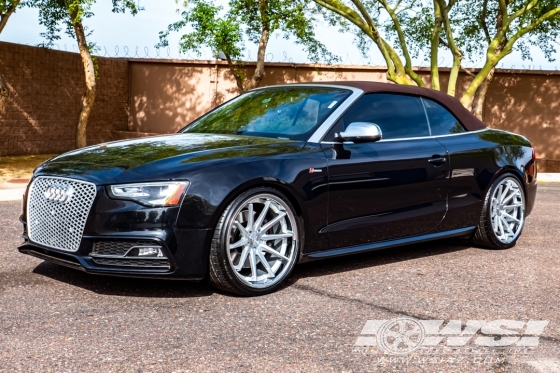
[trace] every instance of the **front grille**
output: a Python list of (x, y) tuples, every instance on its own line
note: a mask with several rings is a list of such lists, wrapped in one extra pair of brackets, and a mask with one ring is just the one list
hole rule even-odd
[(96, 186), (92, 183), (62, 178), (50, 177), (38, 177), (32, 183), (29, 190), (27, 210), (27, 221), (29, 240), (48, 247), (68, 251), (77, 251), (80, 245), (87, 218), (96, 195)]
[(129, 259), (125, 258), (121, 259), (115, 258), (105, 258), (96, 257), (92, 258), (95, 263), (103, 265), (122, 266), (132, 267), (155, 268), (169, 268), (169, 261), (166, 259)]
[(94, 247), (91, 253), (97, 255), (109, 255), (124, 256), (132, 247), (139, 246), (153, 246), (155, 245), (160, 246), (156, 242), (149, 240), (141, 240), (119, 241), (112, 241), (109, 240), (105, 241), (99, 241), (95, 242)]

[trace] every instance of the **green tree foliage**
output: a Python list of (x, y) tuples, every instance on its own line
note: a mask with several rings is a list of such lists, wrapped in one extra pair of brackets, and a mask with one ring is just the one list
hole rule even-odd
[[(95, 49), (95, 44), (87, 41), (87, 37), (92, 33), (86, 33), (86, 29), (83, 24), (83, 20), (93, 16), (91, 9), (96, 0), (28, 0), (27, 4), (39, 9), (39, 23), (46, 28), (46, 32), (40, 34), (45, 38), (44, 47), (51, 47), (55, 41), (60, 39), (60, 32), (64, 29), (69, 36), (75, 38), (77, 42), (84, 69), (85, 92), (82, 101), (82, 106), (76, 128), (76, 147), (82, 147), (87, 145), (86, 132), (88, 119), (96, 97), (96, 64), (91, 52)], [(120, 13), (129, 10), (134, 16), (139, 10), (133, 0), (112, 0), (113, 12)]]
[[(475, 0), (468, 3), (458, 3), (456, 14), (451, 15), (450, 22), (455, 25), (454, 30), (457, 36), (457, 44), (471, 59), (482, 58), (484, 63), (479, 73), (473, 75), (473, 80), (460, 100), (466, 106), (472, 103), (473, 111), (478, 117), (482, 117), (482, 111), (487, 91), (494, 76), (495, 69), (501, 60), (515, 50), (519, 51), (523, 59), (532, 60), (531, 48), (540, 49), (549, 61), (554, 61), (555, 47), (558, 43), (560, 32), (560, 0)], [(471, 17), (461, 16), (467, 14)]]
[[(388, 67), (387, 78), (397, 84), (427, 85), (412, 69), (412, 58), (422, 55), (431, 62), (431, 87), (440, 91), (439, 66), (439, 56), (442, 49), (450, 52), (453, 58), (447, 92), (455, 97), (458, 74), (461, 70), (470, 75), (472, 79), (460, 99), (464, 106), (472, 108), (473, 113), (481, 118), (487, 90), (499, 62), (514, 50), (521, 51), (523, 58), (531, 59), (531, 46), (540, 48), (548, 58), (552, 59), (560, 28), (560, 0), (362, 0), (314, 0), (320, 11), (333, 26), (339, 26), (344, 30), (352, 30), (356, 33), (358, 46), (367, 54), (369, 45), (373, 44), (380, 50)], [(463, 59), (473, 61), (484, 58), (484, 65), (476, 74), (462, 67)]]
[[(264, 76), (265, 57), (270, 35), (277, 31), (281, 32), (286, 39), (293, 37), (296, 43), (304, 47), (312, 61), (326, 60), (329, 62), (336, 61), (337, 57), (328, 52), (324, 45), (316, 40), (313, 25), (314, 17), (309, 11), (309, 4), (299, 0), (229, 0), (227, 11), (210, 1), (204, 0), (192, 0), (187, 3), (181, 20), (170, 25), (166, 31), (160, 33), (160, 42), (157, 47), (168, 46), (168, 33), (179, 31), (186, 27), (192, 29), (187, 33), (183, 35), (180, 42), (180, 47), (183, 52), (194, 51), (199, 57), (201, 45), (209, 47), (217, 54), (221, 52), (225, 55), (230, 70), (236, 81), (238, 89), (241, 92), (257, 87)], [(249, 79), (245, 75), (242, 60), (246, 40), (258, 45), (257, 62), (253, 75)]]

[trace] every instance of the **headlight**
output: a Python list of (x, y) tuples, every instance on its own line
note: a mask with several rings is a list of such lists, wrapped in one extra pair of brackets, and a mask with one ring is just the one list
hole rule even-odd
[(109, 188), (109, 193), (112, 198), (119, 199), (133, 200), (142, 204), (152, 206), (174, 206), (179, 204), (184, 191), (189, 187), (189, 182), (157, 182), (155, 183), (145, 183), (131, 184), (113, 185)]

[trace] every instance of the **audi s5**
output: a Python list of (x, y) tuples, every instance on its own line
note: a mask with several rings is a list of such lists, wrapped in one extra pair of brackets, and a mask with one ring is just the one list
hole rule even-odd
[(280, 288), (297, 263), (452, 237), (464, 237), (475, 245), (493, 249), (505, 249), (514, 246), (534, 205), (537, 187), (535, 151), (524, 136), (486, 127), (454, 98), (437, 91), (415, 87), (369, 82), (335, 82), (273, 86), (249, 91), (225, 103), (184, 127), (179, 133), (106, 143), (76, 150), (55, 157), (37, 168), (28, 186), (22, 216), (24, 242), (18, 251), (92, 274), (197, 280), (206, 279), (218, 289), (241, 295), (261, 295)]

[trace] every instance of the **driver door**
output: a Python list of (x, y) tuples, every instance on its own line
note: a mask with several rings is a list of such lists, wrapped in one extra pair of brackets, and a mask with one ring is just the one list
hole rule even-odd
[[(434, 229), (444, 218), (446, 211), (449, 165), (446, 149), (432, 137), (421, 100), (416, 97), (402, 95), (377, 93), (365, 95), (356, 102), (333, 128), (322, 145), (328, 159), (329, 207), (327, 228), (330, 248), (338, 248), (388, 240), (422, 234)], [(334, 134), (342, 131), (353, 122), (366, 122), (378, 124), (382, 132), (382, 139), (377, 142), (347, 144), (328, 142), (334, 139)]]

